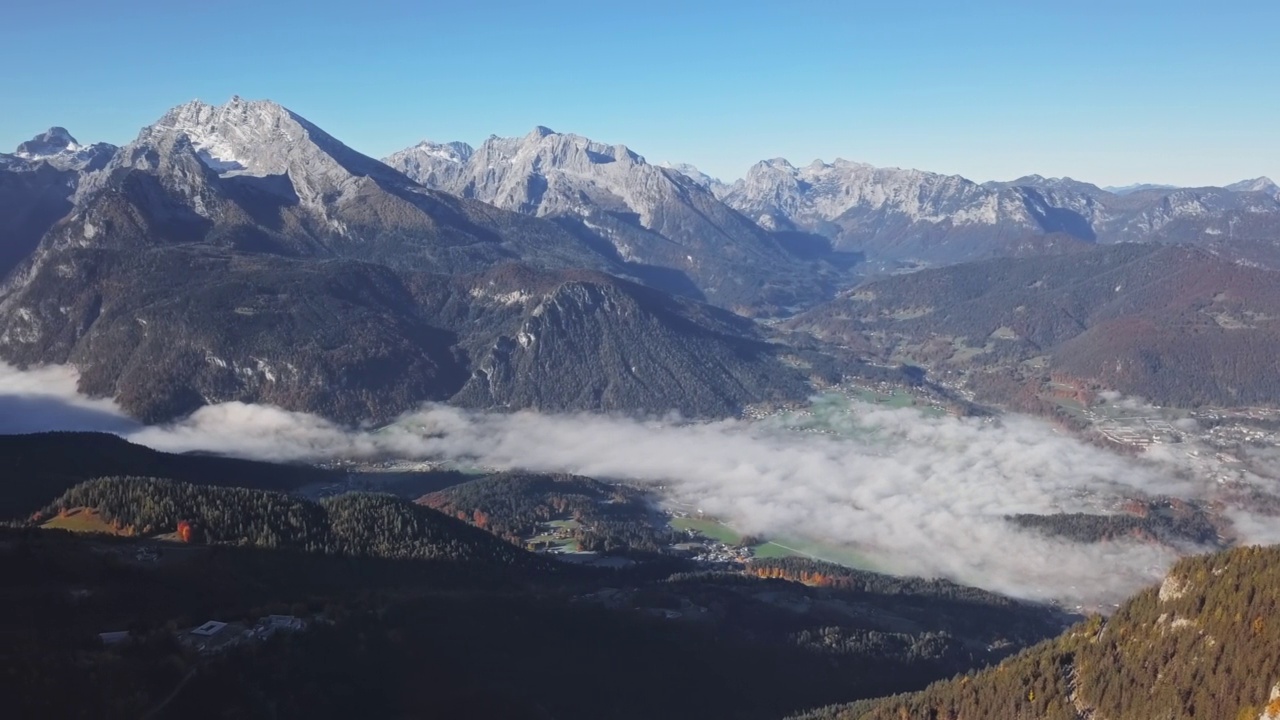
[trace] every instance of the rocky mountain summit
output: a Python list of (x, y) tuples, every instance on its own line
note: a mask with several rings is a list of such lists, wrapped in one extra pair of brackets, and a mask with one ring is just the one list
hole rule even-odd
[(33, 170), (43, 162), (59, 170), (80, 172), (97, 170), (106, 164), (117, 150), (116, 146), (105, 143), (82, 145), (63, 127), (51, 127), (46, 131), (18, 145), (13, 154), (0, 154), (0, 170)]
[[(1147, 185), (1110, 191), (1080, 180), (1032, 175), (1006, 182), (977, 183), (960, 176), (873, 166), (844, 160), (796, 166), (781, 157), (756, 163), (745, 177), (729, 185), (715, 186), (716, 195), (766, 229), (807, 231), (829, 237), (836, 248), (865, 253), (870, 261), (940, 265), (1012, 254), (1029, 237), (1064, 234), (1089, 243), (1150, 242), (1199, 245), (1229, 257), (1270, 266), (1280, 266), (1280, 249), (1273, 240), (1280, 229), (1280, 192), (1266, 177), (1248, 180), (1222, 188), (1177, 188)], [(699, 171), (683, 167), (691, 178), (703, 177)]]
[[(753, 322), (617, 278), (637, 269), (579, 229), (425, 187), (391, 167), (356, 152), (304, 119), (275, 103), (234, 99), (221, 107), (194, 101), (170, 110), (98, 169), (78, 174), (62, 193), (38, 245), (13, 254), (14, 267), (0, 288), (0, 357), (17, 364), (70, 363), (80, 369), (84, 391), (117, 398), (135, 416), (152, 421), (174, 417), (207, 403), (235, 400), (265, 402), (353, 422), (392, 417), (424, 401), (447, 400), (484, 407), (680, 412), (691, 416), (724, 416), (756, 400), (803, 398), (808, 380), (778, 359), (785, 349), (771, 346)], [(662, 192), (702, 192), (674, 171), (644, 170)], [(764, 231), (722, 206), (719, 211), (786, 262)], [(644, 165), (634, 153), (592, 146), (583, 150), (625, 164)], [(724, 237), (705, 246), (707, 265), (721, 267), (710, 246), (731, 257), (738, 250)], [(469, 151), (457, 145), (439, 149), (461, 160)], [(765, 283), (756, 275), (738, 298)], [(64, 142), (55, 132), (40, 149)], [(485, 275), (508, 265), (521, 271)], [(654, 226), (667, 226), (655, 206)]]
[(786, 306), (809, 302), (829, 291), (806, 259), (796, 257), (778, 237), (722, 203), (703, 180), (694, 180), (678, 170), (651, 164), (624, 145), (600, 143), (584, 137), (538, 127), (522, 138), (489, 137), (477, 150), (461, 143), (437, 144), (428, 141), (389, 156), (385, 162), (428, 186), (533, 216), (550, 219), (614, 256), (637, 276), (658, 287), (706, 299), (726, 307), (745, 306), (762, 300), (767, 304)]
[(0, 153), (0, 279), (32, 252), (46, 232), (71, 210), (73, 197), (82, 177), (105, 166), (117, 150), (115, 146), (104, 143), (83, 146), (64, 128), (55, 127), (20, 144), (12, 154)]

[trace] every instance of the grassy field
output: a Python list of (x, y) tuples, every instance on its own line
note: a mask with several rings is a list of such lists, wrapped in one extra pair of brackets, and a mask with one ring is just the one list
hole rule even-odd
[(862, 388), (858, 388), (851, 394), (854, 399), (891, 408), (914, 408), (928, 415), (939, 416), (944, 415), (945, 411), (932, 405), (920, 404), (915, 396), (909, 392), (899, 389), (894, 389), (888, 394)]
[(743, 536), (726, 525), (714, 520), (683, 517), (685, 518), (673, 518), (670, 522), (671, 527), (681, 531), (692, 530), (708, 538), (730, 545), (735, 545), (740, 542)]
[[(876, 570), (875, 565), (864, 555), (850, 548), (834, 546), (785, 538), (781, 538), (750, 547), (755, 557), (765, 559), (788, 557), (807, 557), (865, 570)], [(671, 527), (680, 530), (693, 530), (706, 537), (730, 545), (735, 545), (741, 541), (743, 535), (727, 525), (711, 519), (685, 518), (673, 518), (670, 522)]]
[(803, 557), (804, 555), (777, 543), (771, 541), (752, 547), (754, 557), (768, 559), (799, 556)]
[[(566, 548), (572, 552), (576, 552), (580, 549), (576, 540), (570, 539), (561, 539), (554, 537), (553, 532), (548, 532), (527, 539), (525, 542), (533, 544), (536, 543), (547, 543), (557, 547)], [(556, 520), (545, 523), (552, 528), (560, 528), (575, 529), (581, 526), (578, 521), (571, 519), (565, 520)]]
[(915, 405), (915, 399), (911, 394), (904, 391), (895, 389), (891, 393), (887, 394), (866, 389), (860, 388), (851, 393), (854, 398), (862, 401), (894, 408), (911, 407)]
[(796, 556), (829, 562), (858, 569), (875, 571), (879, 569), (871, 560), (861, 553), (851, 548), (784, 538), (754, 548), (756, 557), (769, 558)]
[(1077, 418), (1083, 419), (1087, 419), (1087, 417), (1084, 406), (1078, 402), (1074, 400), (1066, 398), (1056, 397), (1050, 395), (1046, 397), (1058, 406)]
[(89, 508), (75, 508), (70, 510), (64, 515), (57, 516), (42, 524), (43, 528), (66, 530), (76, 532), (105, 533), (115, 535), (124, 535), (101, 517), (97, 511)]

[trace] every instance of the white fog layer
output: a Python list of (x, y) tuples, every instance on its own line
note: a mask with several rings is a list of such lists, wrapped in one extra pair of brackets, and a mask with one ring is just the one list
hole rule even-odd
[[(55, 429), (103, 429), (163, 451), (207, 450), (255, 459), (293, 461), (384, 457), (447, 460), (493, 468), (565, 472), (662, 486), (662, 494), (729, 522), (739, 531), (847, 546), (867, 556), (876, 567), (903, 574), (944, 577), (1021, 597), (1094, 603), (1115, 601), (1159, 577), (1176, 557), (1170, 548), (1133, 541), (1076, 544), (1013, 528), (1003, 517), (1011, 513), (1112, 512), (1125, 494), (1171, 494), (1194, 499), (1210, 491), (1178, 465), (1175, 454), (1150, 453), (1142, 460), (1122, 457), (1081, 442), (1040, 421), (1012, 414), (991, 422), (978, 419), (932, 418), (910, 409), (894, 410), (856, 404), (849, 408), (844, 435), (798, 432), (770, 422), (726, 421), (707, 423), (637, 420), (606, 416), (479, 413), (431, 404), (380, 431), (347, 429), (311, 415), (237, 403), (208, 406), (171, 425), (142, 427), (124, 417), (110, 401), (85, 399), (75, 392), (75, 373), (54, 367), (23, 373), (0, 365), (0, 398), (5, 433)], [(1240, 512), (1231, 514), (1242, 540), (1276, 540), (1275, 523)]]

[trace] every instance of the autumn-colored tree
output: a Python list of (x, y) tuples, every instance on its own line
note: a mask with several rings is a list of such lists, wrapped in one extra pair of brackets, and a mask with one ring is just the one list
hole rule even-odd
[(180, 540), (185, 543), (193, 542), (194, 530), (192, 523), (186, 520), (180, 520), (177, 525), (176, 534), (179, 539)]

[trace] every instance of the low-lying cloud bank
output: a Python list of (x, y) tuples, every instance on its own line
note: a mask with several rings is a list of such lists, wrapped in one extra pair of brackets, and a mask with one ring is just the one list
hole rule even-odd
[[(354, 458), (444, 459), (506, 469), (565, 472), (661, 485), (671, 498), (727, 520), (741, 531), (808, 540), (857, 549), (881, 568), (905, 574), (945, 577), (1022, 597), (1109, 603), (1158, 578), (1176, 556), (1167, 548), (1130, 541), (1082, 545), (1052, 539), (1013, 527), (1002, 519), (1012, 513), (1101, 512), (1112, 510), (1118, 497), (1140, 493), (1198, 497), (1210, 487), (1189, 476), (1172, 455), (1141, 461), (1125, 458), (1075, 440), (1034, 419), (1009, 415), (996, 422), (926, 417), (917, 412), (854, 404), (841, 418), (851, 432), (842, 436), (788, 430), (776, 424), (729, 421), (697, 424), (600, 416), (480, 413), (432, 404), (379, 431), (345, 428), (315, 416), (238, 402), (209, 406), (170, 426), (140, 427), (107, 401), (88, 400), (75, 393), (75, 375), (59, 368), (22, 373), (0, 366), (0, 399), (7, 403), (39, 402), (44, 409), (25, 429), (20, 418), (7, 418), (4, 433), (48, 429), (104, 429), (165, 451), (207, 450), (258, 459), (296, 461)], [(1274, 524), (1237, 513), (1238, 529), (1263, 541), (1275, 537)], [(59, 399), (68, 412), (60, 419), (52, 408)]]

